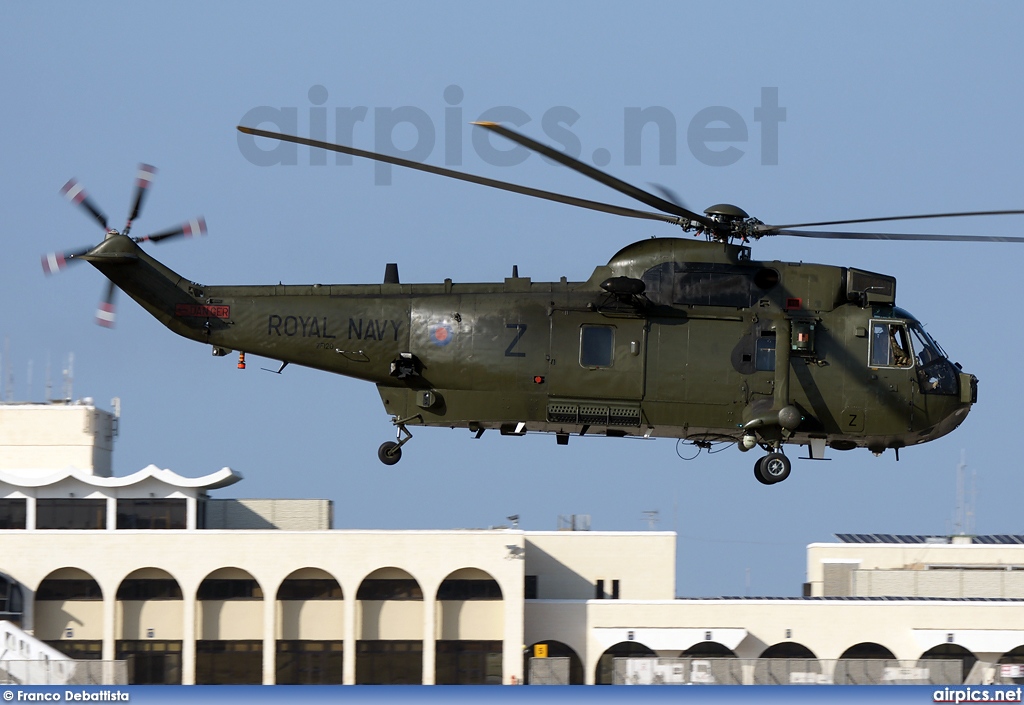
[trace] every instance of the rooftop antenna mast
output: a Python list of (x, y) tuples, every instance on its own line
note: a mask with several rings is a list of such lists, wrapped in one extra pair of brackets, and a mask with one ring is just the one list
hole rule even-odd
[(74, 354), (69, 352), (67, 366), (63, 371), (64, 384), (63, 387), (64, 400), (69, 403), (73, 398), (73, 372)]
[(45, 395), (44, 400), (49, 402), (52, 398), (52, 384), (50, 360), (49, 352), (47, 351), (45, 373)]
[(976, 493), (975, 488), (976, 473), (972, 468), (969, 495), (966, 485), (966, 473), (967, 467), (965, 450), (962, 450), (960, 462), (957, 466), (957, 484), (956, 513), (954, 531), (955, 535), (972, 535), (974, 531), (974, 520), (975, 516), (974, 503)]
[(11, 362), (10, 345), (9, 337), (5, 337), (3, 360), (6, 365), (4, 376), (6, 380), (5, 394), (3, 397), (8, 403), (13, 401), (14, 374)]
[(659, 510), (655, 509), (656, 510), (643, 510), (643, 520), (647, 522), (649, 530), (655, 530), (659, 521)]

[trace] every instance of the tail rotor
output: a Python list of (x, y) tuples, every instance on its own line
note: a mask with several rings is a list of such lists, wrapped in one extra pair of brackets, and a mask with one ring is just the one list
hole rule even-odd
[[(107, 217), (88, 196), (81, 184), (75, 179), (70, 179), (59, 191), (69, 202), (80, 207), (104, 229), (106, 238), (119, 235), (128, 236), (135, 220), (140, 216), (147, 192), (158, 170), (149, 164), (140, 164), (137, 172), (131, 209), (122, 233), (109, 227)], [(206, 220), (201, 216), (192, 219), (177, 227), (142, 236), (130, 238), (136, 243), (149, 242), (157, 243), (175, 237), (198, 237), (207, 234)], [(92, 251), (95, 245), (61, 252), (51, 252), (42, 256), (41, 262), (45, 275), (56, 274)], [(111, 281), (96, 311), (96, 323), (112, 329), (116, 318), (115, 307), (116, 286)]]

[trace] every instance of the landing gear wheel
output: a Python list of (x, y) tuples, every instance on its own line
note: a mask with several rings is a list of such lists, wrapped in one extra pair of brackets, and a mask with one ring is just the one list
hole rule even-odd
[(775, 484), (788, 478), (791, 471), (791, 464), (788, 458), (783, 454), (779, 452), (772, 452), (767, 455), (755, 466), (758, 479), (765, 484)]
[(764, 458), (758, 458), (754, 464), (754, 475), (758, 482), (762, 484), (767, 485), (773, 484), (772, 482), (767, 480), (762, 476), (762, 472), (761, 468)]
[(382, 443), (378, 450), (378, 459), (384, 464), (390, 466), (396, 464), (401, 458), (402, 452), (399, 443), (391, 441)]

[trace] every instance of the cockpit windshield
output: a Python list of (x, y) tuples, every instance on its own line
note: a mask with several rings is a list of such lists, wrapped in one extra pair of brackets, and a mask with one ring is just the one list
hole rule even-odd
[(923, 393), (956, 395), (959, 390), (958, 370), (948, 360), (946, 354), (936, 341), (925, 331), (923, 325), (906, 311), (896, 308), (894, 313), (905, 318), (912, 341), (920, 389)]
[(913, 341), (918, 366), (923, 367), (938, 359), (946, 358), (946, 355), (942, 349), (926, 331), (918, 321), (910, 320), (908, 325)]

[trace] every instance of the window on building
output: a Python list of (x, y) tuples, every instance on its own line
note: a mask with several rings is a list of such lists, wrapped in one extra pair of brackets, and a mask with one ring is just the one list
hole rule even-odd
[(85, 579), (45, 579), (35, 594), (36, 601), (67, 601), (71, 600), (88, 601), (95, 601), (102, 600), (102, 592), (97, 582), (89, 577)]
[(262, 640), (196, 640), (196, 666), (195, 683), (201, 685), (215, 685), (262, 684), (263, 665)]
[(498, 640), (479, 641), (475, 640), (437, 640), (435, 651), (435, 682), (439, 685), (500, 685), (502, 681), (502, 642)]
[(595, 584), (595, 599), (605, 599), (604, 584), (604, 579), (598, 579)]
[(338, 600), (343, 599), (342, 588), (335, 579), (287, 579), (281, 585), (277, 594), (277, 600), (301, 601), (310, 600)]
[(0, 573), (0, 620), (10, 621), (20, 627), (24, 608), (23, 595), (20, 585), (14, 579)]
[(422, 590), (416, 580), (410, 579), (367, 579), (363, 581), (358, 590), (357, 595), (358, 600), (423, 600)]
[(164, 685), (181, 684), (182, 642), (173, 640), (117, 640), (115, 647), (117, 660), (127, 661), (128, 680), (130, 685)]
[(612, 588), (611, 599), (615, 600), (619, 599), (620, 595), (620, 580), (614, 579), (612, 582)]
[(125, 579), (119, 587), (116, 596), (117, 600), (128, 601), (167, 600), (179, 600), (183, 598), (182, 592), (176, 580), (172, 579)]
[(246, 599), (263, 599), (262, 590), (256, 580), (252, 579), (207, 579), (200, 585), (197, 595), (197, 600), (223, 600)]
[(277, 640), (276, 645), (276, 685), (322, 685), (343, 683), (343, 641), (285, 640)]
[(614, 354), (614, 327), (599, 325), (582, 325), (581, 330), (580, 365), (584, 367), (612, 367)]
[(27, 500), (23, 498), (14, 498), (10, 499), (0, 499), (0, 530), (22, 529), (26, 529), (27, 507)]
[(538, 599), (538, 575), (525, 575), (524, 595), (524, 599)]
[(466, 600), (499, 600), (503, 598), (500, 587), (494, 579), (479, 579), (459, 580), (453, 579), (444, 581), (439, 588), (437, 598), (439, 600), (461, 601)]
[(87, 529), (106, 529), (106, 509), (107, 501), (103, 499), (50, 498), (50, 499), (36, 499), (36, 529), (43, 529), (82, 530)]
[(118, 499), (117, 504), (117, 529), (186, 529), (187, 499)]
[(59, 651), (70, 658), (77, 660), (102, 660), (102, 640), (96, 640), (73, 639), (69, 640), (49, 640), (45, 641), (46, 644)]
[(389, 684), (396, 685), (422, 684), (422, 640), (358, 640), (356, 647), (356, 684), (363, 685)]

